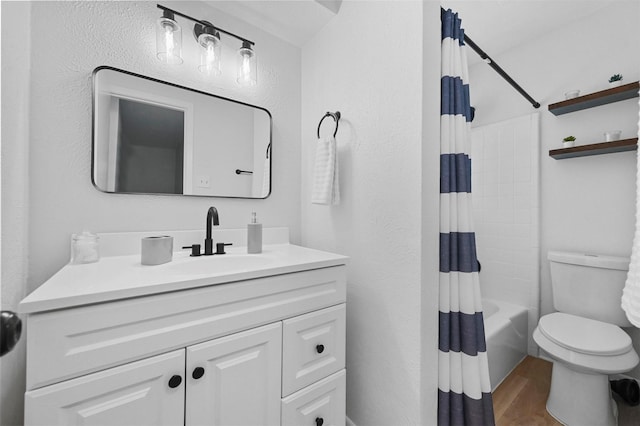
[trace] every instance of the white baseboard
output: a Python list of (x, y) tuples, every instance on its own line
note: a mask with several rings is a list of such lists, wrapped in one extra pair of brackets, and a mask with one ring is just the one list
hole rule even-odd
[(346, 426), (356, 426), (355, 423), (350, 420), (349, 417), (346, 417)]

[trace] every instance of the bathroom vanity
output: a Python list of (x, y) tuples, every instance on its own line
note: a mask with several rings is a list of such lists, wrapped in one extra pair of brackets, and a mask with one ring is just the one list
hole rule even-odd
[(289, 244), (265, 245), (262, 254), (247, 256), (245, 247), (232, 247), (225, 256), (189, 257), (187, 253), (174, 254), (174, 261), (160, 266), (140, 266), (140, 255), (103, 257), (98, 263), (66, 266), (21, 302), (20, 311), (27, 314), (27, 391), (25, 395), (25, 424), (32, 425), (108, 424), (113, 425), (345, 425), (345, 341), (346, 257)]

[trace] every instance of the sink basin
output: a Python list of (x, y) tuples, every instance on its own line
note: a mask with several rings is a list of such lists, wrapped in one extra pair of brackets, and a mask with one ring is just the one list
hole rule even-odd
[(270, 265), (275, 265), (274, 260), (261, 255), (254, 255), (226, 254), (222, 255), (191, 257), (176, 259), (165, 266), (166, 271), (170, 273), (180, 274), (213, 275), (224, 274), (236, 272), (243, 272), (266, 268)]

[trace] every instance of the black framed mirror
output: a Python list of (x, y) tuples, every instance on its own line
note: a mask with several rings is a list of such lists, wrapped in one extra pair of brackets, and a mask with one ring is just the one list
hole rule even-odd
[(271, 193), (272, 115), (263, 108), (111, 67), (101, 66), (93, 71), (93, 101), (92, 182), (97, 189), (111, 193), (182, 195), (243, 198), (265, 198)]

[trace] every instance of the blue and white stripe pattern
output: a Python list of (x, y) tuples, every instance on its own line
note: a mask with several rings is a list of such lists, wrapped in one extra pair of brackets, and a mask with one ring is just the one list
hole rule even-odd
[(484, 329), (471, 201), (471, 161), (469, 154), (471, 112), (470, 108), (467, 59), (464, 47), (464, 31), (461, 27), (461, 20), (450, 10), (442, 10), (441, 139), (440, 240), (439, 321), (439, 378), (438, 425), (494, 425), (494, 419)]

